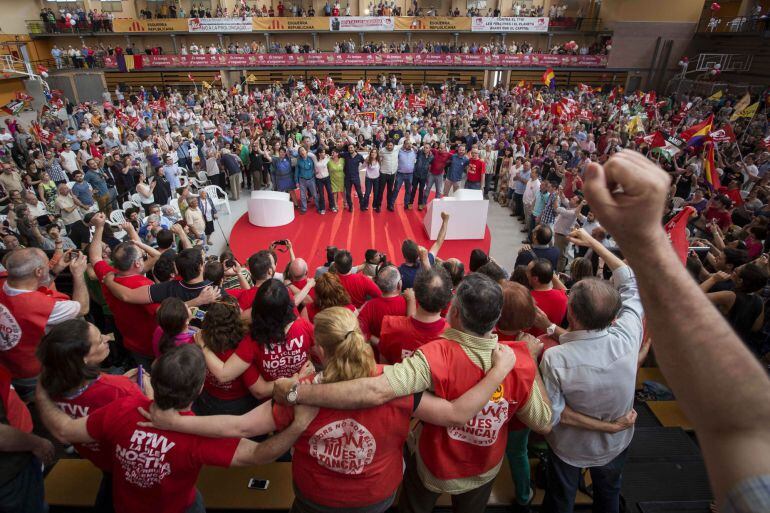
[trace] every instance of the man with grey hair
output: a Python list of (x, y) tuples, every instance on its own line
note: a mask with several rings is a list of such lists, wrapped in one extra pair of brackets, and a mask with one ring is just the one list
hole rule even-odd
[[(0, 292), (0, 362), (11, 374), (14, 386), (22, 399), (27, 400), (33, 396), (40, 368), (40, 364), (35, 355), (38, 343), (51, 326), (89, 313), (89, 297), (84, 278), (87, 260), (84, 255), (68, 252), (51, 268), (46, 254), (41, 250), (34, 248), (15, 249), (6, 256), (3, 263), (8, 272), (8, 277)], [(73, 283), (73, 301), (66, 295), (48, 288), (57, 274), (67, 266), (71, 269)]]
[[(450, 493), (455, 512), (480, 513), (485, 511), (494, 480), (502, 465), (509, 421), (513, 416), (538, 433), (549, 433), (551, 425), (551, 411), (534, 362), (528, 351), (520, 346), (515, 346), (516, 364), (499, 388), (500, 393), (493, 396), (482, 410), (468, 417), (464, 425), (446, 428), (424, 423), (418, 437), (417, 445), (407, 465), (398, 509), (411, 513), (430, 512), (441, 493)], [(476, 273), (467, 277), (460, 283), (447, 316), (449, 327), (439, 338), (421, 346), (412, 355), (398, 364), (384, 367), (384, 373), (378, 376), (328, 384), (304, 384), (292, 379), (281, 379), (274, 382), (273, 398), (281, 404), (305, 404), (342, 409), (359, 409), (382, 404), (392, 399), (429, 390), (441, 398), (457, 398), (477, 383), (491, 367), (493, 351), (499, 347), (497, 336), (493, 331), (502, 311), (503, 296), (501, 287), (486, 276)]]
[[(622, 470), (634, 432), (631, 426), (621, 426), (615, 421), (629, 413), (626, 424), (633, 424), (634, 417), (633, 406), (638, 356), (642, 342), (643, 328), (642, 324), (643, 310), (634, 275), (626, 264), (583, 229), (571, 233), (569, 239), (574, 245), (592, 248), (613, 272), (612, 283), (594, 278), (581, 280), (571, 289), (567, 309), (569, 331), (551, 324), (540, 311), (535, 324), (561, 343), (545, 352), (540, 367), (544, 383), (553, 407), (553, 431), (546, 437), (549, 444), (548, 485), (543, 505), (544, 511), (559, 513), (572, 511), (582, 468), (588, 468), (592, 475), (595, 511), (618, 513)], [(623, 429), (616, 429), (596, 420), (608, 422)]]
[(375, 276), (375, 283), (382, 292), (382, 296), (368, 300), (362, 307), (358, 317), (361, 328), (366, 338), (376, 345), (379, 340), (382, 321), (385, 316), (407, 316), (407, 306), (405, 298), (401, 293), (402, 289), (401, 273), (395, 266), (388, 264), (378, 269)]

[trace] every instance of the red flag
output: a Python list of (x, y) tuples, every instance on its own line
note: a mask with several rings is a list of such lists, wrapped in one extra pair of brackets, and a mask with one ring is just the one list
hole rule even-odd
[(190, 74), (192, 73), (188, 73), (188, 78), (189, 80), (194, 82), (195, 81), (192, 75)]
[(724, 127), (713, 132), (709, 133), (709, 138), (715, 142), (736, 142), (736, 137), (730, 124), (728, 122)]
[(38, 73), (46, 73), (50, 70), (44, 66), (39, 64), (38, 63), (37, 68)]
[(665, 226), (665, 230), (673, 247), (683, 264), (686, 263), (689, 245), (685, 230), (689, 219), (696, 211), (692, 206), (687, 206), (673, 217)]

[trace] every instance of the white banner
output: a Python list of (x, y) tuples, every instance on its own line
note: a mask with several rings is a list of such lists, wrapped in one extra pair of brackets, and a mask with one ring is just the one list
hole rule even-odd
[(247, 17), (243, 18), (239, 17), (237, 18), (190, 18), (188, 21), (188, 28), (189, 32), (226, 33), (252, 32), (252, 17)]
[(348, 16), (344, 17), (330, 17), (330, 31), (368, 32), (383, 31), (394, 31), (394, 19), (391, 17), (379, 16), (381, 17), (365, 17)]
[(471, 30), (476, 32), (548, 32), (549, 17), (472, 17), (472, 23)]

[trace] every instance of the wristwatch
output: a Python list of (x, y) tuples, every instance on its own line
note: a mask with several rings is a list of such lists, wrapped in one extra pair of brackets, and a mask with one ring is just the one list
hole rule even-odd
[(557, 325), (553, 323), (547, 327), (546, 332), (548, 336), (552, 336), (555, 332), (557, 328)]
[(300, 383), (296, 381), (292, 386), (287, 394), (287, 402), (292, 405), (296, 405), (298, 398), (298, 388)]

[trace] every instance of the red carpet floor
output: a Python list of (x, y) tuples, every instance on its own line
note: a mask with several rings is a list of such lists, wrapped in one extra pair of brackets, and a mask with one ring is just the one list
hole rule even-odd
[[(262, 228), (251, 225), (248, 220), (248, 214), (244, 214), (234, 225), (230, 237), (231, 247), (237, 259), (245, 264), (249, 256), (260, 249), (265, 249), (275, 240), (288, 239), (292, 241), (296, 255), (306, 259), (311, 270), (324, 263), (326, 247), (331, 245), (351, 251), (355, 263), (362, 262), (367, 249), (374, 248), (385, 253), (389, 261), (402, 264), (401, 242), (408, 238), (429, 249), (432, 244), (423, 227), (424, 212), (413, 210), (405, 211), (400, 200), (394, 213), (384, 208), (378, 214), (369, 209), (366, 213), (356, 209), (351, 213), (346, 210), (335, 213), (329, 211), (324, 215), (319, 215), (315, 209), (309, 209), (305, 215), (300, 215), (299, 210), (295, 210), (295, 220), (288, 225), (272, 228)], [(455, 256), (467, 265), (471, 250), (479, 248), (489, 253), (491, 239), (488, 227), (483, 240), (461, 240), (445, 241), (438, 256), (444, 260)], [(282, 271), (287, 260), (279, 255), (278, 271)]]

